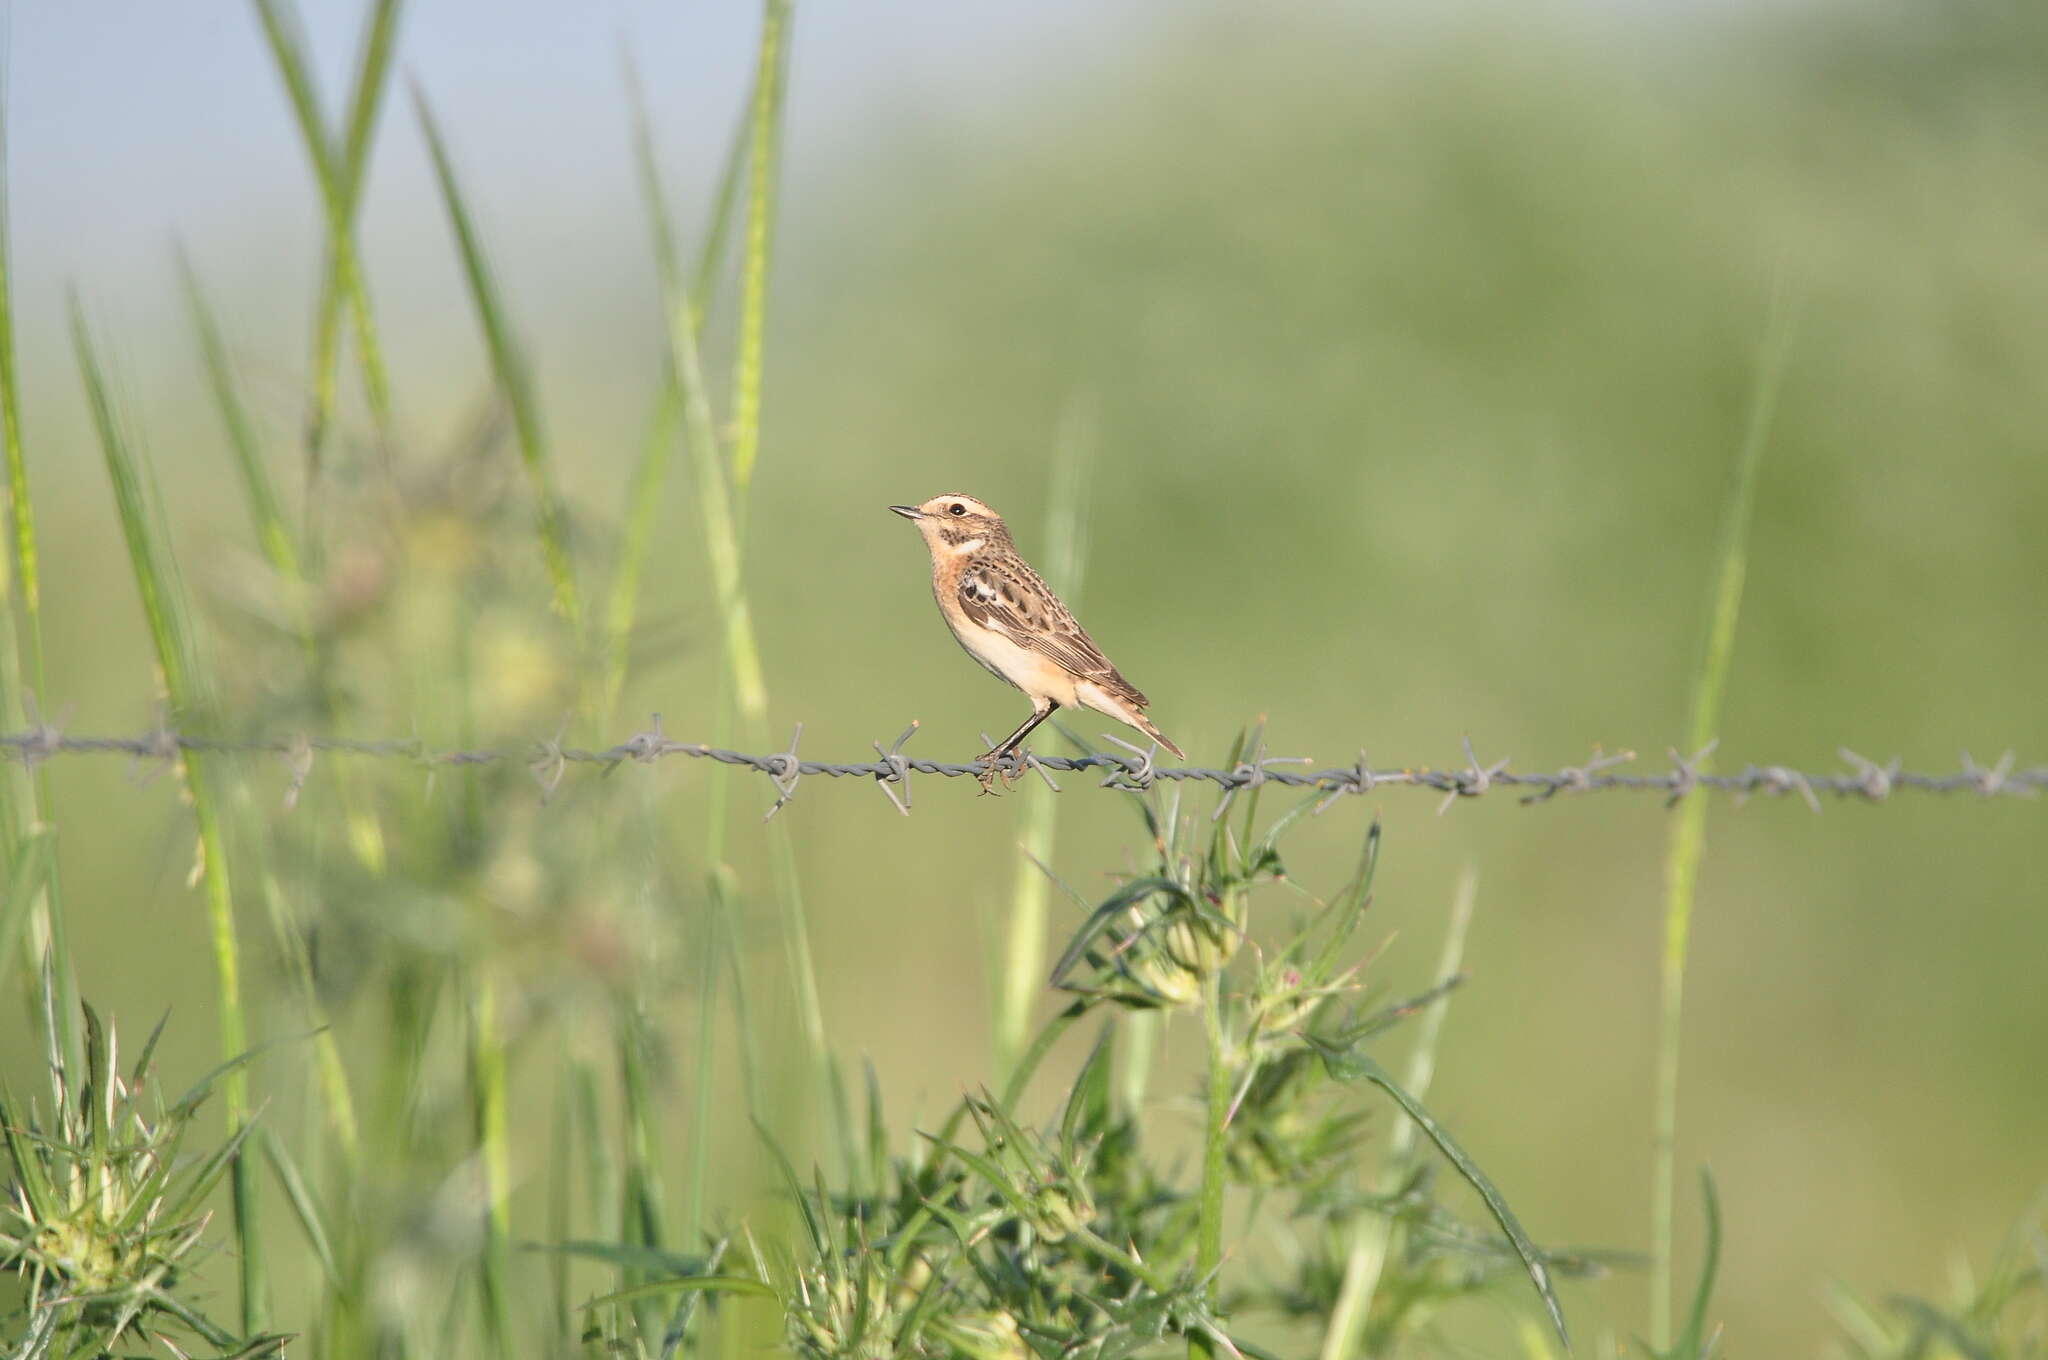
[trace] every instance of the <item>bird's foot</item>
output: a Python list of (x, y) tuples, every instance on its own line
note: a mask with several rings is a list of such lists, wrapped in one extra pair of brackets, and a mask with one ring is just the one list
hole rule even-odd
[(1001, 778), (1005, 790), (1012, 788), (1021, 774), (1021, 769), (1012, 768), (1005, 763), (1006, 758), (1016, 754), (1013, 750), (993, 749), (976, 758), (981, 768), (976, 777), (983, 795), (993, 794), (996, 779)]

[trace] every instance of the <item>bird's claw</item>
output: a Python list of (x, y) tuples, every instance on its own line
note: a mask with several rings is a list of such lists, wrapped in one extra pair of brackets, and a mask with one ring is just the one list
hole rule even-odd
[(1005, 766), (1004, 759), (1016, 752), (993, 748), (976, 759), (981, 769), (976, 777), (983, 795), (993, 794), (995, 781), (999, 776), (1006, 791), (1014, 786), (1023, 771)]

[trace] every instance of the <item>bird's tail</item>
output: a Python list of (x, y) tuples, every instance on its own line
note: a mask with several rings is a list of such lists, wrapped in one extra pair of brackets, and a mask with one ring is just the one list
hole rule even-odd
[(1177, 759), (1186, 760), (1185, 753), (1148, 718), (1143, 713), (1133, 710), (1130, 716), (1131, 723), (1147, 734), (1171, 752)]
[(1150, 720), (1143, 714), (1144, 697), (1119, 677), (1111, 676), (1111, 686), (1091, 680), (1076, 685), (1076, 698), (1079, 705), (1114, 718), (1144, 732), (1180, 759), (1186, 760), (1185, 753)]

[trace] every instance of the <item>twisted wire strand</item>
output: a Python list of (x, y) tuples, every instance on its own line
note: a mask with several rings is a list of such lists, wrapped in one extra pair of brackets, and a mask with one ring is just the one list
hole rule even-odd
[(1267, 756), (1263, 746), (1231, 768), (1157, 765), (1153, 749), (1107, 737), (1124, 751), (1065, 756), (1022, 754), (991, 761), (953, 762), (904, 755), (903, 746), (919, 729), (914, 721), (890, 746), (875, 742), (875, 760), (825, 761), (800, 757), (801, 723), (783, 752), (751, 753), (668, 738), (657, 713), (651, 726), (603, 750), (566, 746), (558, 736), (513, 747), (441, 750), (416, 739), (364, 739), (306, 734), (243, 740), (161, 727), (132, 736), (77, 736), (33, 717), (25, 730), (0, 733), (0, 752), (31, 765), (58, 757), (98, 754), (125, 755), (137, 762), (168, 763), (183, 754), (276, 755), (291, 771), (285, 806), (294, 807), (318, 757), (330, 755), (407, 760), (430, 768), (524, 763), (538, 781), (544, 798), (554, 792), (570, 766), (653, 762), (672, 757), (707, 759), (765, 775), (777, 791), (770, 818), (790, 801), (803, 777), (873, 778), (900, 812), (908, 816), (910, 775), (1013, 779), (1034, 771), (1058, 792), (1053, 773), (1102, 773), (1096, 786), (1143, 792), (1161, 781), (1200, 781), (1223, 788), (1219, 817), (1236, 793), (1266, 784), (1324, 791), (1317, 813), (1342, 797), (1387, 788), (1416, 788), (1441, 794), (1440, 814), (1458, 801), (1500, 789), (1519, 790), (1524, 805), (1572, 795), (1620, 791), (1660, 794), (1670, 805), (1702, 789), (1746, 797), (1796, 795), (1818, 813), (1824, 796), (1881, 803), (1897, 792), (2036, 798), (2048, 787), (2048, 765), (2019, 767), (2011, 751), (1986, 766), (1964, 751), (1954, 772), (1905, 771), (1897, 757), (1883, 764), (1842, 748), (1843, 770), (1815, 772), (1755, 762), (1725, 773), (1703, 770), (1713, 746), (1688, 756), (1672, 749), (1667, 769), (1629, 772), (1617, 768), (1635, 760), (1634, 752), (1598, 754), (1584, 764), (1547, 771), (1515, 771), (1506, 758), (1483, 763), (1467, 739), (1462, 766), (1374, 768), (1362, 749), (1351, 765), (1316, 768), (1312, 758)]

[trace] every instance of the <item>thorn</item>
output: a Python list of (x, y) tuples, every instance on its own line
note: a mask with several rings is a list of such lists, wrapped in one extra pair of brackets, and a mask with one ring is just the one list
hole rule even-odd
[(1902, 763), (1896, 755), (1886, 766), (1880, 766), (1846, 747), (1840, 747), (1837, 754), (1856, 771), (1858, 778), (1857, 788), (1867, 799), (1878, 802), (1885, 801), (1892, 791)]
[(289, 778), (283, 801), (283, 809), (287, 812), (295, 810), (306, 782), (310, 775), (314, 759), (314, 749), (307, 735), (302, 732), (294, 735), (285, 749), (280, 753), (286, 764)]
[(28, 726), (18, 747), (21, 761), (32, 772), (36, 765), (61, 753), (64, 747), (61, 725), (44, 722), (35, 693), (25, 689), (22, 694), (22, 705)]
[(1355, 767), (1348, 773), (1348, 777), (1340, 775), (1328, 794), (1317, 803), (1311, 812), (1311, 816), (1319, 816), (1329, 807), (1346, 795), (1368, 793), (1374, 786), (1377, 778), (1370, 766), (1366, 751), (1361, 746)]
[(1512, 758), (1503, 758), (1482, 768), (1471, 740), (1468, 736), (1462, 740), (1468, 763), (1468, 771), (1454, 772), (1449, 788), (1436, 812), (1440, 817), (1461, 797), (1481, 797), (1490, 789), (1493, 779), (1506, 771)]
[(797, 750), (803, 731), (803, 724), (799, 721), (794, 728), (791, 742), (787, 750), (771, 758), (775, 765), (765, 770), (778, 792), (776, 800), (762, 818), (764, 823), (772, 819), (792, 798), (797, 784), (803, 773)]
[(1710, 757), (1719, 745), (1718, 737), (1705, 745), (1689, 759), (1680, 755), (1676, 748), (1666, 748), (1673, 767), (1670, 795), (1666, 803), (1667, 809), (1674, 806), (1699, 786), (1700, 774), (1698, 766)]
[[(565, 774), (568, 756), (561, 744), (573, 715), (565, 714), (553, 738), (539, 743), (534, 757), (529, 761), (528, 768), (541, 786), (543, 806), (549, 802)], [(457, 753), (469, 764), (479, 753)]]
[(1589, 792), (1595, 787), (1591, 777), (1602, 770), (1634, 760), (1636, 756), (1633, 751), (1625, 750), (1609, 755), (1600, 755), (1596, 746), (1594, 757), (1583, 766), (1561, 768), (1554, 782), (1541, 792), (1524, 796), (1520, 801), (1525, 804), (1551, 801), (1561, 792)]
[(1155, 757), (1159, 747), (1155, 741), (1142, 748), (1114, 734), (1104, 733), (1103, 739), (1132, 753), (1134, 759), (1123, 762), (1099, 783), (1103, 787), (1117, 786), (1130, 791), (1148, 791), (1157, 780)]
[(1962, 755), (1963, 770), (1981, 797), (1993, 797), (2008, 791), (2008, 779), (2015, 763), (2015, 753), (2008, 749), (1994, 765), (1988, 768), (1979, 766), (1967, 749)]
[(183, 748), (179, 738), (168, 726), (168, 713), (158, 704), (154, 729), (144, 737), (131, 758), (128, 774), (141, 786), (147, 786), (175, 764)]
[[(903, 745), (918, 729), (919, 723), (914, 719), (890, 747), (885, 749), (879, 741), (873, 743), (875, 750), (887, 767), (886, 771), (878, 771), (875, 776), (883, 792), (902, 815), (907, 817), (910, 813), (909, 762), (900, 753)], [(900, 799), (891, 784), (902, 783), (904, 791)]]
[(669, 746), (665, 733), (662, 714), (656, 712), (651, 715), (651, 727), (628, 738), (620, 748), (638, 762), (650, 764), (668, 752)]
[[(1754, 790), (1779, 795), (1797, 791), (1811, 810), (1817, 814), (1823, 810), (1817, 796), (1805, 775), (1783, 766), (1751, 767), (1744, 775)], [(1738, 807), (1745, 800), (1748, 789), (1736, 799)]]

